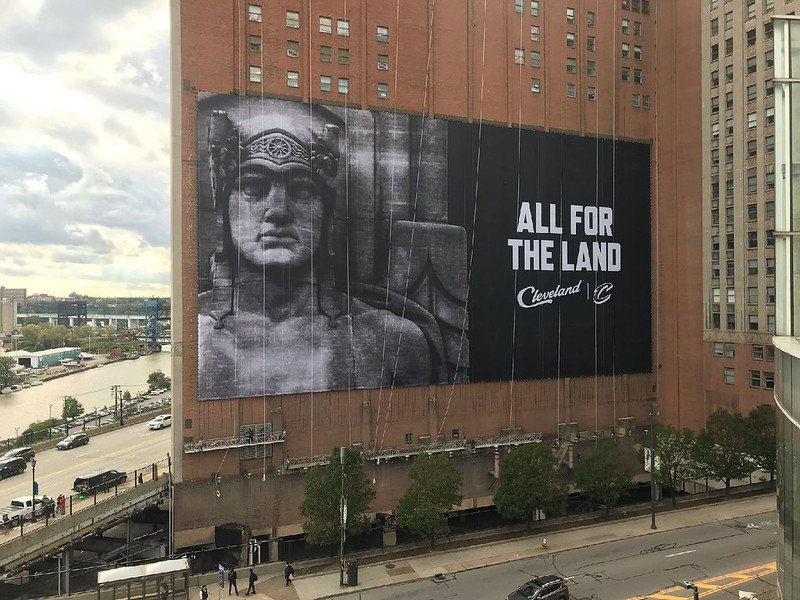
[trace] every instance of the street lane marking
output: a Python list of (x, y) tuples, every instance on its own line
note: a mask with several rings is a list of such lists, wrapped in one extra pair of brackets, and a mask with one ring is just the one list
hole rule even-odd
[(669, 558), (684, 555), (695, 552), (695, 550), (688, 550), (686, 551), (680, 552), (672, 554), (667, 555), (664, 557)]
[[(693, 582), (699, 588), (699, 597), (703, 598), (762, 577), (776, 573), (776, 563), (772, 562), (761, 565)], [(627, 600), (686, 600), (688, 590), (677, 586), (673, 586), (651, 594), (632, 597)]]

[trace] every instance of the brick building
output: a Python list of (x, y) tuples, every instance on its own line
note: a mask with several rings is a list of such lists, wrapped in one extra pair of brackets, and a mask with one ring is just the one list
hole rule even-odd
[[(372, 509), (390, 513), (403, 491), (408, 457), (417, 447), (445, 443), (464, 473), (464, 509), (491, 504), (491, 475), (506, 439), (523, 443), (537, 438), (572, 440), (578, 432), (619, 431), (646, 420), (651, 399), (656, 398), (662, 418), (678, 426), (700, 427), (708, 413), (703, 396), (703, 314), (701, 254), (700, 127), (700, 6), (695, 0), (577, 0), (565, 3), (532, 0), (360, 0), (216, 1), (182, 0), (173, 2), (173, 153), (173, 321), (176, 506), (176, 548), (212, 543), (215, 525), (226, 522), (247, 524), (256, 536), (273, 538), (299, 533), (303, 470), (340, 444), (361, 446), (370, 458), (366, 467), (378, 493)], [(652, 365), (642, 373), (351, 390), (199, 400), (198, 379), (198, 237), (198, 105), (200, 92), (300, 101), (510, 128), (574, 134), (588, 140), (629, 140), (650, 144), (650, 198)]]

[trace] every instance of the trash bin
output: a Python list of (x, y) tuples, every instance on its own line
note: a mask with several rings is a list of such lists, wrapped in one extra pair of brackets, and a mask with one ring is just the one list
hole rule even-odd
[(358, 586), (358, 565), (357, 561), (351, 561), (353, 560), (347, 562), (347, 586)]

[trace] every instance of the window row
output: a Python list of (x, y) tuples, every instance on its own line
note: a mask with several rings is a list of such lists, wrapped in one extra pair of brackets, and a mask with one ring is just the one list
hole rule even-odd
[[(627, 19), (621, 19), (621, 30), (622, 34), (627, 35), (631, 33), (630, 21)], [(634, 21), (633, 26), (632, 32), (635, 37), (640, 37), (642, 34), (642, 23), (638, 21)]]
[[(748, 259), (747, 264), (748, 276), (754, 276), (758, 275), (758, 259)], [(775, 258), (765, 258), (765, 270), (767, 276), (775, 276)], [(712, 278), (720, 278), (720, 260), (712, 260), (711, 274)], [(735, 267), (733, 259), (726, 262), (726, 277), (735, 277)]]
[[(747, 287), (747, 305), (758, 305), (759, 299), (759, 287)], [(775, 305), (775, 286), (766, 286), (765, 304), (770, 305)], [(721, 289), (715, 286), (712, 290), (712, 304), (721, 304)], [(735, 290), (729, 287), (727, 290), (726, 304), (731, 305), (735, 305)]]
[[(751, 56), (746, 59), (746, 64), (745, 75), (751, 75), (757, 73), (757, 56)], [(774, 65), (774, 50), (768, 50), (764, 52), (764, 69), (771, 69)], [(710, 58), (711, 62), (715, 62), (719, 60), (719, 44), (714, 43), (710, 47)], [(733, 39), (729, 38), (725, 40), (724, 52), (725, 50), (725, 57), (729, 57), (733, 55)]]
[[(531, 81), (531, 93), (540, 93), (542, 88), (541, 79), (537, 78), (533, 78)], [(566, 94), (568, 98), (577, 98), (577, 85), (569, 83), (566, 86)], [(597, 98), (597, 92), (596, 87), (588, 86), (587, 89), (587, 99), (594, 102)]]
[[(299, 29), (301, 25), (300, 12), (287, 10), (285, 14), (285, 24), (287, 28)], [(334, 30), (334, 18), (326, 16), (319, 16), (319, 32), (325, 34), (332, 34)], [(248, 4), (248, 20), (254, 22), (262, 22), (263, 15), (261, 5), (255, 4)], [(350, 21), (345, 19), (335, 19), (336, 29), (336, 34), (345, 37), (350, 37)], [(376, 26), (376, 41), (379, 43), (389, 43), (389, 28), (385, 26)]]
[[(631, 51), (630, 44), (626, 42), (621, 43), (621, 56), (624, 58), (629, 58), (631, 55)], [(643, 54), (642, 47), (639, 45), (633, 45), (633, 58), (637, 60), (642, 60)]]
[[(540, 0), (529, 0), (530, 15), (536, 17), (540, 16)], [(515, 12), (519, 14), (523, 13), (525, 9), (526, 0), (514, 0), (515, 8)]]
[[(751, 355), (752, 359), (761, 361), (774, 362), (774, 347), (771, 345), (753, 344), (751, 347)], [(735, 350), (735, 346), (733, 343), (713, 342), (712, 346), (714, 356), (719, 357), (734, 358)]]
[(641, 69), (633, 69), (633, 76), (631, 80), (631, 69), (628, 67), (621, 67), (621, 81), (626, 82), (632, 81), (637, 84), (643, 84), (643, 74)]
[(774, 389), (774, 372), (770, 372), (754, 370), (750, 370), (750, 379), (749, 383), (751, 388), (761, 388), (770, 390)]
[[(348, 65), (350, 62), (350, 49), (346, 48), (336, 48), (337, 63), (341, 65)], [(287, 40), (287, 56), (297, 58), (300, 56), (300, 42), (295, 40)], [(332, 63), (333, 55), (333, 47), (324, 45), (320, 47), (320, 62), (325, 63)], [(385, 71), (389, 70), (389, 56), (385, 54), (377, 54), (377, 70)], [(250, 35), (250, 49), (257, 52), (261, 46), (261, 40), (260, 36), (254, 36)], [(251, 67), (252, 70), (260, 67)]]
[[(760, 327), (760, 323), (758, 315), (747, 315), (748, 325), (747, 330), (753, 332), (762, 331)], [(725, 329), (729, 331), (736, 331), (736, 314), (733, 312), (726, 312), (726, 325)], [(718, 312), (713, 312), (711, 316), (711, 329), (722, 329), (721, 324), (721, 314)], [(766, 315), (767, 327), (766, 332), (771, 333), (775, 333), (776, 327), (776, 319), (775, 315)]]
[[(319, 90), (322, 92), (331, 92), (333, 89), (333, 84), (334, 78), (329, 75), (319, 75)], [(339, 76), (336, 80), (338, 94), (349, 94), (350, 88), (350, 82), (349, 78)], [(299, 88), (300, 84), (300, 73), (296, 71), (287, 71), (287, 87), (292, 88)], [(377, 83), (377, 99), (389, 99), (389, 83)], [(260, 82), (262, 75), (260, 67), (250, 66), (250, 82)]]
[[(746, 102), (752, 102), (758, 99), (757, 83), (746, 85)], [(720, 83), (720, 74), (718, 69), (711, 71), (711, 88), (717, 88)], [(769, 97), (774, 95), (774, 83), (772, 79), (765, 81), (765, 97)], [(733, 65), (726, 65), (724, 75), (726, 84), (733, 82)], [(730, 95), (730, 103), (732, 108), (733, 102), (733, 92), (728, 92)]]
[[(766, 221), (774, 220), (775, 216), (775, 202), (771, 200), (765, 202), (762, 218)], [(747, 203), (746, 218), (747, 222), (754, 222), (758, 221), (758, 203)], [(733, 225), (735, 222), (735, 211), (733, 207), (727, 207), (725, 214), (725, 225)], [(711, 212), (711, 221), (712, 227), (719, 226), (720, 222), (719, 209), (714, 207)]]
[(640, 12), (644, 14), (650, 14), (650, 0), (621, 0), (621, 6), (623, 10), (628, 10), (634, 12)]

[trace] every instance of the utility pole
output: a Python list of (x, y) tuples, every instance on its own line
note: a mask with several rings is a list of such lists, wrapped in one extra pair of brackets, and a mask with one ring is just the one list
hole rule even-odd
[(68, 396), (65, 395), (63, 398), (64, 400), (64, 407), (63, 412), (65, 431), (65, 435), (69, 437), (69, 423), (67, 407), (67, 402)]
[(340, 569), (340, 587), (344, 587), (344, 548), (346, 528), (346, 524), (347, 508), (344, 494), (345, 478), (345, 454), (346, 450), (344, 446), (340, 446), (340, 453), (341, 479), (340, 508), (340, 545), (339, 549)]
[(650, 458), (649, 463), (651, 478), (651, 529), (653, 530), (657, 529), (655, 511), (656, 488), (655, 455), (656, 451), (655, 444), (655, 410), (656, 398), (649, 398), (649, 405), (650, 448)]
[(120, 389), (120, 385), (113, 385), (112, 390), (114, 398), (115, 405), (115, 409), (117, 409), (117, 403), (119, 403), (118, 409), (119, 421), (120, 426), (124, 426), (123, 415), (123, 409), (122, 398), (119, 393)]

